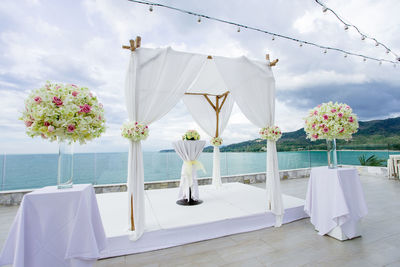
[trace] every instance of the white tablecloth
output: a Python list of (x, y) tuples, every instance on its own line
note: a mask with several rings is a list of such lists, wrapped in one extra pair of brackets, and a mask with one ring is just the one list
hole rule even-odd
[(357, 232), (357, 224), (359, 220), (367, 214), (367, 208), (357, 170), (353, 168), (328, 169), (327, 167), (318, 167), (311, 170), (304, 210), (310, 217), (311, 222), (320, 235), (324, 235), (328, 233), (337, 226), (341, 226), (343, 233), (349, 238), (355, 237)]
[(13, 223), (0, 257), (0, 265), (13, 264), (12, 266), (31, 267), (91, 266), (100, 255), (100, 251), (106, 247), (106, 238), (98, 208), (97, 202), (93, 187), (89, 185), (74, 185), (73, 188), (59, 190), (54, 186), (43, 188), (25, 195)]
[[(185, 170), (187, 166), (185, 166), (185, 162), (196, 161), (199, 157), (202, 152), (206, 142), (201, 140), (197, 141), (180, 140), (180, 141), (173, 142), (173, 146), (176, 152), (184, 162), (182, 166), (180, 185), (179, 199), (189, 199), (189, 187), (191, 189), (192, 199), (197, 200), (199, 199), (199, 195), (197, 179), (197, 169), (195, 165), (192, 165), (191, 175), (188, 175)], [(190, 180), (194, 184), (190, 187)]]

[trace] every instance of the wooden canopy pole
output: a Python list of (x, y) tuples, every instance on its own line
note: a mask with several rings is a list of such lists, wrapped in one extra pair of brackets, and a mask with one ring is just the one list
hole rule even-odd
[[(204, 96), (207, 101), (215, 111), (216, 113), (216, 130), (215, 137), (218, 137), (219, 135), (219, 114), (226, 100), (228, 95), (230, 92), (228, 91), (223, 94), (219, 95), (204, 93), (185, 93), (185, 95), (200, 95)], [(209, 96), (212, 96), (216, 98), (215, 104), (210, 100)], [(222, 102), (220, 105), (220, 101), (219, 101), (222, 97)]]
[(269, 67), (270, 65), (271, 67), (276, 65), (279, 61), (279, 59), (276, 59), (271, 62), (270, 61), (270, 55), (268, 54), (266, 54), (266, 59), (269, 63)]
[[(131, 39), (132, 40), (129, 40), (130, 45), (123, 45), (122, 48), (131, 50), (133, 52), (138, 48), (141, 46), (141, 37), (139, 36), (137, 36), (135, 40)], [(134, 215), (133, 206), (133, 193), (130, 197), (130, 213), (131, 231), (135, 231)]]
[(142, 37), (138, 36), (137, 35), (136, 40), (131, 39), (130, 41), (129, 39), (130, 44), (129, 46), (125, 45), (122, 46), (123, 49), (128, 49), (132, 51), (132, 52), (134, 51), (141, 46), (141, 38)]

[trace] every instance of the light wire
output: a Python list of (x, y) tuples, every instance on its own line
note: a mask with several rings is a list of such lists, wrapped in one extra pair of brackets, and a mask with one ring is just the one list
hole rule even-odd
[(399, 63), (394, 61), (385, 59), (381, 59), (352, 52), (347, 51), (342, 49), (328, 46), (320, 45), (316, 43), (295, 38), (281, 34), (247, 25), (234, 22), (218, 18), (213, 17), (195, 12), (182, 9), (175, 7), (153, 2), (141, 0), (127, 0), (127, 1), (140, 4), (147, 5), (152, 7), (155, 6), (164, 8), (191, 15), (196, 17), (203, 18), (238, 27), (255, 31), (270, 35), (274, 37), (279, 37), (285, 39), (312, 46), (324, 49), (324, 53), (326, 53), (325, 50), (330, 50), (340, 52), (349, 55), (360, 57), (364, 59), (367, 59), (379, 62), (386, 62), (394, 64), (398, 64)]

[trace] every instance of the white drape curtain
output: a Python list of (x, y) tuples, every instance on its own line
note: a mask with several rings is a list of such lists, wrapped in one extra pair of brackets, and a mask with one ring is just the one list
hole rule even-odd
[[(206, 93), (220, 95), (229, 90), (222, 78), (217, 68), (213, 59), (207, 59), (204, 63), (199, 74), (188, 89), (187, 92), (196, 93)], [(211, 137), (214, 137), (216, 133), (216, 112), (208, 102), (203, 95), (185, 95), (183, 100), (188, 110), (195, 121), (200, 127), (204, 131)], [(219, 114), (219, 125), (218, 129), (219, 135), (222, 138), (222, 134), (228, 123), (234, 102), (231, 94), (228, 94), (227, 98)], [(222, 185), (220, 170), (220, 154), (219, 147), (214, 146), (213, 157), (213, 163), (212, 184), (218, 188)], [(215, 104), (215, 97), (209, 96), (210, 100)], [(222, 99), (220, 99), (220, 104), (222, 103)]]
[[(235, 59), (220, 57), (214, 57), (216, 65), (238, 106), (243, 113), (252, 123), (261, 128), (267, 126), (274, 125), (275, 107), (275, 80), (270, 66), (266, 62), (259, 62), (251, 61), (244, 57)], [(278, 169), (278, 161), (276, 147), (276, 142), (268, 140), (267, 145), (267, 168), (266, 175), (267, 209), (271, 210), (276, 216), (276, 222), (275, 226), (281, 227), (284, 210), (280, 186), (280, 181)]]
[[(162, 117), (171, 110), (182, 97), (187, 89), (198, 74), (205, 60), (204, 56), (185, 53), (175, 51), (170, 48), (162, 49), (154, 49), (140, 48), (131, 54), (125, 85), (125, 92), (126, 104), (129, 120), (142, 122), (148, 125)], [(131, 239), (135, 240), (143, 234), (145, 225), (144, 190), (144, 180), (143, 161), (141, 143), (130, 141), (129, 147), (128, 168), (128, 174), (127, 181), (128, 185), (129, 209), (129, 229), (131, 229), (131, 197), (133, 197), (133, 214), (135, 229), (131, 234)]]

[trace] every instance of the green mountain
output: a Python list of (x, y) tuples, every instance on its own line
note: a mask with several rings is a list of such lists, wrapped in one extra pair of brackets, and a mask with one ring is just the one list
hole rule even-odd
[[(400, 150), (400, 117), (387, 119), (359, 122), (359, 129), (357, 133), (353, 135), (353, 139), (349, 141), (341, 140), (337, 140), (337, 145), (338, 149), (383, 149)], [(277, 143), (277, 147), (278, 151), (316, 150), (326, 150), (326, 141), (324, 140), (315, 141), (313, 142), (306, 138), (306, 134), (303, 128), (296, 131), (283, 133), (282, 137)], [(221, 147), (221, 152), (253, 152), (264, 151), (266, 146), (266, 140), (256, 139)], [(212, 147), (207, 147), (204, 152), (212, 151)]]
[[(381, 149), (400, 150), (400, 117), (381, 120), (363, 121), (359, 121), (359, 129), (357, 133), (353, 135), (353, 139), (349, 141), (341, 140), (337, 140), (337, 149), (383, 150)], [(296, 131), (283, 133), (282, 137), (277, 143), (277, 147), (278, 151), (318, 150), (326, 150), (326, 141), (324, 140), (315, 141), (313, 142), (306, 138), (306, 134), (303, 128)], [(220, 152), (260, 152), (265, 151), (266, 145), (266, 140), (259, 139), (255, 139), (220, 147)], [(212, 152), (213, 150), (212, 146), (209, 146), (204, 149), (204, 152)], [(170, 152), (174, 150), (163, 150), (159, 152)]]

